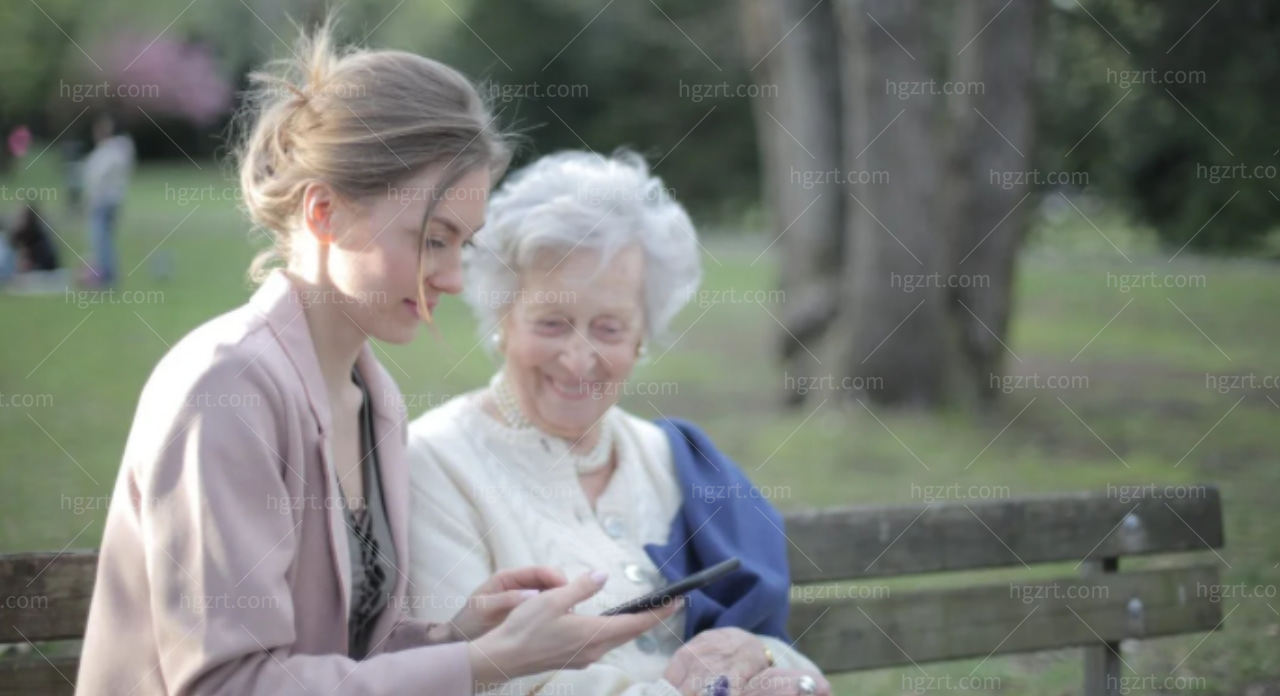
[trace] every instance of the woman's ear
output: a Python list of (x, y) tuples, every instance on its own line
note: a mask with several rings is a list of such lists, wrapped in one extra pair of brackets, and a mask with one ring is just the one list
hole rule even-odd
[(335, 238), (334, 212), (337, 204), (337, 196), (329, 185), (319, 182), (313, 182), (308, 184), (304, 190), (302, 206), (303, 210), (303, 223), (305, 228), (319, 244), (326, 245), (333, 242)]

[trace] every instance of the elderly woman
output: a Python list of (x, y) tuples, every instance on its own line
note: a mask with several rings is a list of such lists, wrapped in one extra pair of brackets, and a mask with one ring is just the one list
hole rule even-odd
[(458, 397), (418, 418), (410, 427), (412, 583), (423, 596), (414, 606), (421, 618), (446, 622), (463, 599), (498, 569), (545, 564), (571, 574), (590, 567), (610, 570), (604, 589), (578, 610), (594, 614), (728, 558), (741, 558), (741, 569), (689, 596), (680, 612), (637, 639), (613, 650), (586, 670), (549, 672), (508, 683), (503, 692), (588, 695), (791, 694), (827, 693), (829, 687), (812, 663), (792, 648), (785, 632), (789, 577), (781, 518), (699, 429), (683, 421), (646, 421), (616, 406), (636, 363), (696, 290), (700, 277), (698, 246), (690, 219), (638, 156), (566, 152), (544, 157), (510, 179), (494, 197), (485, 230), (477, 235), (466, 264), (466, 296), (503, 363), (486, 388)]

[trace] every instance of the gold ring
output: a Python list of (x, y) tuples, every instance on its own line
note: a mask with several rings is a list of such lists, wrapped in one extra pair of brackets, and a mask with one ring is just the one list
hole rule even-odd
[(776, 663), (775, 657), (769, 647), (765, 646), (764, 649), (765, 655), (767, 659), (769, 667), (775, 667)]

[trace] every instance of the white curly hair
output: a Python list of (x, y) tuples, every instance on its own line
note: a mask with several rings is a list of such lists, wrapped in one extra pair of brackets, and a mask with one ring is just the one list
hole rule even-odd
[(486, 223), (464, 258), (464, 298), (479, 319), (481, 335), (493, 333), (519, 291), (519, 275), (530, 267), (539, 253), (551, 249), (565, 254), (584, 249), (599, 252), (600, 270), (605, 270), (618, 250), (638, 244), (645, 257), (644, 308), (646, 341), (663, 341), (671, 320), (694, 295), (701, 281), (701, 265), (695, 229), (684, 207), (674, 199), (658, 177), (651, 175), (644, 158), (624, 149), (610, 156), (584, 151), (563, 151), (545, 156), (511, 175), (492, 197)]

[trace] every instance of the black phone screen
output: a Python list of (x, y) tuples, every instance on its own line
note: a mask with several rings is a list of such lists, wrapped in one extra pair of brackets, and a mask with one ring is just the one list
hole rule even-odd
[(638, 612), (663, 606), (675, 598), (704, 587), (714, 582), (740, 567), (740, 559), (731, 558), (652, 592), (605, 611), (601, 615), (606, 616)]

